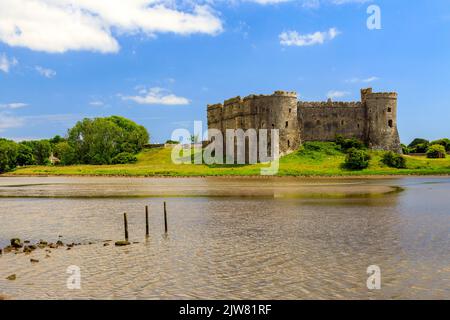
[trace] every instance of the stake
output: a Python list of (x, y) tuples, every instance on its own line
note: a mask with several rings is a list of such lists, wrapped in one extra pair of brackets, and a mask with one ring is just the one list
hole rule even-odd
[(146, 235), (148, 238), (149, 234), (149, 228), (148, 213), (148, 206), (146, 206), (145, 209), (146, 226)]
[(168, 232), (167, 219), (167, 215), (166, 202), (164, 202), (164, 217), (165, 231), (166, 235)]
[(128, 230), (127, 215), (128, 214), (124, 213), (124, 222), (125, 236), (125, 240), (128, 241)]

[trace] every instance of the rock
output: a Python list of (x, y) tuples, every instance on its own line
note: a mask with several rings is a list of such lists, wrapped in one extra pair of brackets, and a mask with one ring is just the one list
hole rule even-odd
[(115, 244), (115, 246), (126, 246), (130, 245), (130, 242), (126, 241), (116, 241)]
[(8, 253), (12, 251), (13, 248), (10, 246), (8, 246), (3, 249), (4, 251), (4, 253)]
[(14, 248), (22, 248), (23, 246), (23, 244), (22, 244), (20, 239), (18, 238), (14, 238), (10, 240), (11, 246)]
[(107, 243), (104, 243), (103, 246), (109, 246), (111, 244)]
[(36, 259), (30, 259), (30, 262), (33, 263), (37, 263), (40, 261)]
[(38, 248), (34, 245), (28, 245), (30, 246), (26, 245), (28, 246), (24, 246), (23, 251), (25, 253), (30, 253)]
[(4, 254), (3, 253), (2, 249), (0, 249), (0, 255)]
[(47, 254), (45, 257), (46, 258), (50, 258), (51, 256)]
[(57, 245), (53, 243), (51, 243), (47, 246), (52, 249), (56, 249), (57, 247)]
[(29, 244), (31, 242), (29, 240), (25, 240), (24, 242), (25, 244)]
[(65, 250), (71, 250), (71, 247), (69, 247)]
[(42, 245), (47, 246), (48, 244), (48, 242), (41, 240), (40, 239), (39, 244)]
[(56, 244), (58, 246), (64, 246), (64, 243), (60, 240), (58, 240)]
[(12, 281), (16, 280), (16, 274), (13, 274), (9, 276), (5, 279)]

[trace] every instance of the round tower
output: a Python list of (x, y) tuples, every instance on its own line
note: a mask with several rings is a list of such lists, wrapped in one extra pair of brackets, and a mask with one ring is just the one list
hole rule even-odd
[[(273, 95), (267, 95), (253, 96), (256, 115), (255, 123), (257, 129), (265, 129), (269, 130), (274, 129), (279, 129), (279, 150), (281, 156), (292, 152), (296, 150), (300, 147), (300, 140), (298, 123), (297, 118), (297, 93), (295, 92), (275, 91)], [(270, 131), (268, 131), (268, 140), (270, 144)]]
[(386, 150), (401, 153), (402, 151), (397, 125), (397, 93), (392, 92), (386, 93), (372, 93), (372, 89), (362, 89), (362, 100), (367, 109), (367, 141), (371, 149), (380, 150)]

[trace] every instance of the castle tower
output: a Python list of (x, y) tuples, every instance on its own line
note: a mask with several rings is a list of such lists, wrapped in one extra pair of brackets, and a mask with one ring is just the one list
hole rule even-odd
[(300, 141), (299, 128), (297, 118), (297, 95), (295, 92), (275, 91), (272, 95), (250, 96), (254, 100), (252, 104), (256, 113), (255, 125), (257, 129), (268, 129), (268, 141), (270, 141), (270, 129), (279, 129), (279, 149), (280, 155), (285, 155), (297, 150), (300, 146)]
[(397, 125), (397, 93), (373, 93), (371, 88), (361, 90), (361, 99), (366, 108), (367, 120), (367, 141), (370, 148), (377, 150), (388, 150), (401, 153), (402, 151)]

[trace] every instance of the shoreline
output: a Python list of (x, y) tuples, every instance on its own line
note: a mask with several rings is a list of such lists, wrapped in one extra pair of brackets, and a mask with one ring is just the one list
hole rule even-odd
[(235, 178), (248, 179), (279, 179), (283, 178), (302, 179), (334, 179), (338, 180), (343, 179), (381, 179), (416, 178), (450, 178), (450, 173), (436, 174), (428, 174), (423, 174), (365, 174), (357, 175), (359, 174), (349, 175), (276, 175), (272, 176), (254, 175), (182, 175), (178, 176), (162, 175), (126, 175), (92, 174), (22, 174), (0, 174), (0, 179), (4, 177), (7, 178), (17, 178), (21, 177), (28, 178), (36, 178), (40, 177), (45, 178), (53, 178), (57, 177), (72, 178), (134, 178), (176, 179), (202, 179), (206, 178), (225, 179)]

